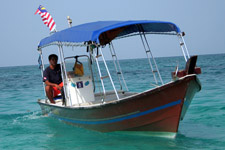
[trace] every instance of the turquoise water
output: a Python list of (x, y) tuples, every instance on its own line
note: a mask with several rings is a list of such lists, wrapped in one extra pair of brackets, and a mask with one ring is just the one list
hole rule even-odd
[[(78, 150), (97, 149), (101, 150), (110, 149), (139, 149), (195, 149), (199, 150), (204, 149), (225, 149), (225, 58), (225, 54), (217, 55), (205, 55), (199, 56), (197, 65), (202, 68), (202, 74), (198, 76), (202, 84), (202, 91), (197, 93), (184, 119), (180, 124), (179, 131), (175, 139), (167, 138), (137, 135), (129, 135), (121, 133), (101, 133), (80, 128), (68, 125), (55, 119), (47, 117), (41, 115), (41, 111), (36, 101), (40, 98), (44, 98), (43, 86), (41, 80), (41, 75), (37, 66), (5, 67), (0, 68), (0, 90), (0, 149), (56, 149), (80, 149)], [(147, 59), (138, 59), (136, 60), (121, 60), (121, 66), (130, 91), (139, 91), (148, 89), (152, 82), (152, 76), (146, 77), (149, 72), (149, 66), (145, 66)], [(171, 81), (170, 72), (174, 70), (178, 62), (180, 69), (185, 64), (181, 62), (182, 57), (171, 57), (169, 58), (156, 58), (162, 74), (163, 81)], [(110, 67), (114, 64), (108, 62)]]

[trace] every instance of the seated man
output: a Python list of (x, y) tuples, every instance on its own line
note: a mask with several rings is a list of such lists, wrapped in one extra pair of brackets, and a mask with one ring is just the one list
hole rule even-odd
[(46, 86), (45, 88), (46, 92), (46, 94), (51, 103), (55, 103), (55, 100), (54, 102), (53, 97), (57, 96), (57, 94), (61, 93), (56, 91), (61, 91), (63, 86), (61, 74), (61, 69), (59, 64), (57, 64), (58, 58), (58, 56), (54, 54), (52, 54), (48, 56), (50, 66), (48, 67), (44, 70), (43, 77), (43, 82), (45, 82)]

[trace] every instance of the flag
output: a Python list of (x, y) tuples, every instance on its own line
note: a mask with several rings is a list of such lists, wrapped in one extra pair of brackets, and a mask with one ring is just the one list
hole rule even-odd
[(51, 16), (47, 11), (41, 4), (35, 13), (36, 15), (38, 13), (41, 17), (43, 22), (45, 23), (43, 24), (46, 24), (47, 28), (48, 26), (51, 32), (55, 30), (56, 29), (56, 25), (55, 22)]
[(41, 55), (39, 54), (38, 62), (39, 66), (39, 69), (42, 69), (43, 65), (42, 64)]

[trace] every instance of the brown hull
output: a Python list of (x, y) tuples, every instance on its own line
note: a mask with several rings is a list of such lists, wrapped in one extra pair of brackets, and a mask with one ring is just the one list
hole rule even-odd
[[(54, 117), (67, 123), (71, 124), (85, 128), (102, 132), (121, 131), (149, 131), (172, 132), (177, 132), (178, 128), (184, 101), (185, 97), (190, 96), (186, 94), (194, 94), (200, 90), (200, 85), (197, 79), (196, 75), (188, 75), (181, 79), (174, 82), (169, 83), (157, 88), (150, 90), (144, 92), (136, 95), (125, 98), (118, 101), (87, 107), (64, 107), (56, 106), (40, 102), (39, 103), (42, 109), (43, 113), (46, 113)], [(192, 85), (192, 89), (188, 88)]]

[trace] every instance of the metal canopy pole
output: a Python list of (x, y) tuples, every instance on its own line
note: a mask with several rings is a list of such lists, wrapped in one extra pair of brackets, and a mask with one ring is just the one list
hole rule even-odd
[(71, 107), (72, 105), (72, 103), (70, 90), (67, 91), (68, 85), (67, 87), (68, 78), (66, 68), (65, 61), (64, 57), (65, 59), (63, 51), (63, 47), (61, 44), (61, 48), (62, 58), (63, 62), (64, 70), (66, 81), (64, 85), (67, 93), (66, 92), (67, 97), (69, 100), (70, 102)]
[[(180, 46), (182, 50), (183, 55), (186, 62), (187, 62), (187, 57), (184, 50), (184, 41), (182, 39), (182, 35), (180, 34), (178, 34), (178, 38), (179, 40)], [(186, 49), (187, 55), (189, 56), (188, 59), (190, 57), (188, 52), (187, 51)]]
[(108, 74), (112, 85), (116, 95), (116, 96), (119, 101), (119, 97), (116, 89), (112, 79), (108, 68), (106, 62), (104, 58), (104, 56), (102, 52), (101, 47), (99, 47), (100, 52), (102, 56), (103, 61)]
[[(125, 80), (123, 74), (121, 67), (120, 67), (120, 64), (117, 58), (116, 53), (112, 41), (110, 45), (111, 46), (115, 57), (116, 59), (116, 61), (119, 69), (119, 72), (121, 74), (122, 80), (123, 80), (126, 90), (129, 91)], [(119, 74), (118, 74), (117, 68), (116, 68), (117, 74), (119, 78)], [(110, 47), (110, 50), (113, 57), (113, 55)], [(116, 67), (116, 64), (115, 61), (114, 62), (115, 67)], [(119, 80), (120, 81), (120, 79)], [(114, 59), (113, 59), (114, 60)], [(120, 83), (121, 83), (121, 82)]]
[(113, 62), (116, 72), (119, 82), (121, 91), (122, 89), (122, 83), (121, 83), (119, 75), (120, 73), (118, 70), (117, 65), (116, 65), (114, 57), (116, 57), (115, 53), (113, 54), (111, 46), (111, 44), (109, 44), (109, 48), (112, 56)]
[[(43, 81), (43, 74), (45, 67), (44, 69), (44, 64), (43, 59), (42, 50), (40, 50), (42, 49), (38, 50), (40, 54), (41, 64), (42, 62), (41, 67), (41, 71), (42, 79)], [(46, 98), (45, 85), (45, 84), (42, 80), (44, 90), (44, 94)]]
[[(109, 45), (110, 50), (113, 60), (113, 61), (116, 71), (116, 72), (120, 85), (122, 91), (122, 84), (120, 78), (119, 74), (120, 75), (121, 75), (123, 81), (127, 91), (128, 91), (128, 89), (125, 81), (123, 75), (122, 71), (120, 67), (119, 61), (118, 60), (113, 46), (111, 42)], [(116, 63), (115, 61), (116, 58)], [(117, 67), (118, 64), (118, 69)], [(119, 72), (118, 70), (119, 67)]]
[(190, 57), (186, 44), (184, 39), (182, 35), (181, 37), (184, 44), (184, 48), (185, 47), (188, 58), (190, 58)]
[[(97, 82), (97, 86), (99, 89), (99, 93), (101, 93), (102, 92), (98, 81), (98, 77), (95, 65), (93, 65), (94, 70), (93, 73), (93, 79), (92, 79), (94, 87), (94, 93), (96, 88), (95, 81), (96, 81)], [(93, 56), (94, 51), (93, 53), (93, 49), (90, 49), (90, 45), (88, 45), (89, 49), (90, 58), (91, 62), (92, 60), (96, 62), (97, 65), (96, 59), (95, 58), (97, 57)], [(95, 72), (96, 80), (94, 78), (94, 74)]]
[[(139, 32), (142, 42), (143, 45), (148, 59), (149, 61), (150, 66), (152, 70), (154, 78), (156, 82), (157, 85), (158, 83), (154, 72), (156, 72), (157, 72), (159, 77), (162, 84), (162, 85), (164, 84), (160, 73), (157, 65), (152, 53), (150, 49), (150, 47), (148, 43), (147, 39), (145, 35), (143, 27), (140, 25), (137, 26), (137, 27), (139, 31)], [(148, 55), (149, 52), (154, 63), (156, 70), (156, 71), (153, 70), (153, 67), (149, 56)], [(145, 47), (144, 41), (145, 39), (146, 46)], [(144, 36), (144, 40), (143, 39)], [(147, 45), (147, 49), (146, 47)]]
[[(95, 59), (97, 65), (98, 71), (100, 78), (103, 90), (104, 96), (105, 98), (106, 93), (103, 80), (102, 81), (102, 76), (100, 68), (98, 61), (98, 59), (99, 55), (98, 57), (93, 49), (93, 51)], [(104, 98), (102, 101), (104, 102)]]
[[(58, 46), (58, 49), (60, 57), (60, 65), (61, 63), (60, 68), (61, 66), (61, 72), (63, 83), (64, 95), (65, 93), (66, 100), (70, 102), (70, 106), (72, 106), (72, 103), (69, 96), (68, 97), (67, 87), (66, 89), (67, 83), (68, 79), (67, 81), (67, 76), (66, 71), (64, 58), (62, 46), (60, 43)], [(67, 101), (65, 105), (67, 106)]]
[(161, 76), (160, 72), (159, 71), (158, 67), (154, 58), (150, 49), (150, 47), (148, 43), (147, 39), (144, 32), (143, 31), (143, 35), (147, 46), (152, 58), (157, 71), (159, 77), (162, 84), (163, 85), (164, 84), (162, 79)]
[[(40, 49), (39, 52), (41, 57), (41, 63), (43, 64), (41, 65), (42, 73), (44, 72), (45, 67), (44, 68), (43, 55), (42, 55), (42, 50)], [(42, 74), (43, 75), (43, 74)]]
[(154, 79), (157, 85), (158, 84), (157, 77), (156, 79), (155, 73), (153, 69), (153, 68), (150, 58), (148, 54), (149, 51), (150, 53), (150, 50), (147, 50), (145, 45), (143, 39), (141, 32), (140, 31), (140, 35), (144, 49), (145, 49), (146, 55), (148, 59), (150, 67), (152, 71)]

